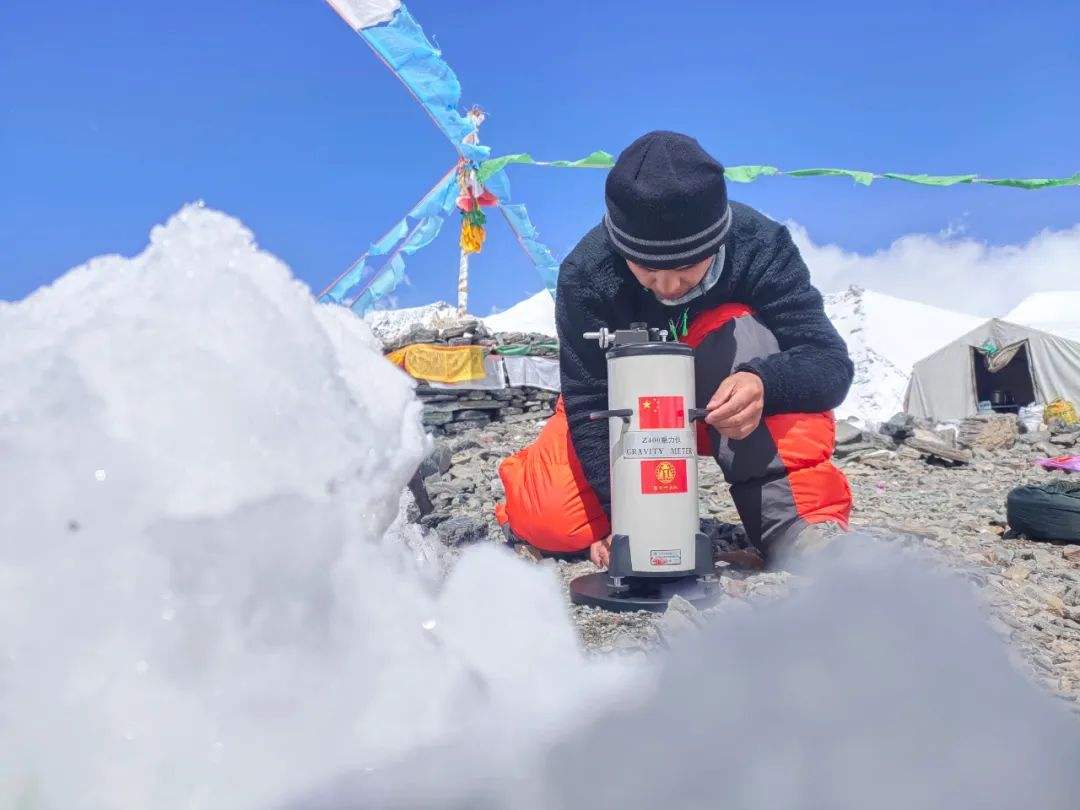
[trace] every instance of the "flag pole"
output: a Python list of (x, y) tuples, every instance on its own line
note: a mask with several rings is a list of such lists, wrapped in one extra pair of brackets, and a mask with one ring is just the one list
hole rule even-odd
[[(467, 312), (468, 304), (468, 289), (469, 253), (462, 247), (460, 251), (458, 274), (457, 299), (457, 312), (460, 317), (464, 317)], [(480, 108), (475, 106), (467, 112), (466, 117), (475, 124), (476, 130), (464, 138), (463, 143), (474, 144), (479, 143), (479, 128), (486, 116)], [(462, 178), (463, 183), (475, 179), (475, 171), (471, 168), (463, 165), (462, 170), (468, 174)]]

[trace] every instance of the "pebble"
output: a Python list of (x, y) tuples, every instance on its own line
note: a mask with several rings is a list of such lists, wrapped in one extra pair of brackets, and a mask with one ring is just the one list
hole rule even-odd
[(484, 522), (470, 517), (460, 516), (458, 517), (451, 517), (438, 524), (436, 531), (443, 542), (451, 546), (458, 547), (487, 538), (487, 527)]
[(1026, 566), (1019, 564), (1015, 564), (1006, 569), (1003, 573), (1003, 576), (1014, 581), (1022, 581), (1027, 579), (1031, 575), (1031, 570)]

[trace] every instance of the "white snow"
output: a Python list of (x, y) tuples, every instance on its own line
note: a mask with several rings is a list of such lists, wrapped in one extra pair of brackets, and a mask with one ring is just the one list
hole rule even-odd
[(1033, 293), (1002, 317), (1005, 321), (1037, 329), (1080, 342), (1080, 291), (1076, 290)]
[(848, 397), (836, 412), (838, 418), (856, 417), (871, 423), (884, 421), (902, 409), (903, 398), (912, 369), (916, 362), (982, 323), (984, 318), (899, 298), (852, 286), (845, 291), (825, 296), (826, 313), (846, 342), (855, 367), (855, 377)]
[(503, 311), (482, 319), (491, 332), (514, 332), (537, 333), (554, 337), (557, 335), (555, 318), (554, 299), (546, 289), (541, 291), (523, 300)]
[[(1073, 810), (1080, 784), (1076, 763), (1080, 729), (1068, 710), (1010, 665), (1004, 644), (990, 629), (968, 586), (954, 575), (928, 569), (918, 556), (859, 537), (776, 604), (727, 598), (699, 631), (673, 638), (656, 679), (608, 708), (601, 718), (585, 717), (537, 755), (517, 758), (464, 728), (449, 745), (415, 751), (390, 767), (331, 782), (291, 806), (289, 810), (340, 810), (344, 808), (522, 808), (529, 810), (580, 808), (694, 808), (814, 810), (953, 810), (967, 808)], [(490, 670), (515, 681), (523, 672), (517, 646), (491, 662)], [(567, 692), (578, 686), (562, 680)]]
[[(136, 257), (107, 256), (92, 260), (20, 302), (0, 306), (0, 579), (0, 805), (52, 808), (263, 808), (340, 771), (376, 767), (390, 757), (479, 723), (495, 726), (486, 736), (499, 747), (512, 732), (536, 741), (581, 700), (603, 703), (590, 687), (607, 670), (583, 664), (554, 575), (489, 547), (465, 554), (438, 597), (415, 560), (437, 564), (429, 541), (400, 519), (400, 492), (427, 447), (410, 381), (382, 358), (367, 325), (345, 309), (318, 305), (279, 260), (259, 249), (241, 223), (221, 213), (190, 205), (152, 232), (149, 246)], [(510, 649), (514, 668), (502, 671), (498, 659)], [(561, 678), (578, 687), (567, 696)]]
[(403, 336), (412, 328), (419, 325), (434, 328), (457, 321), (457, 309), (442, 301), (432, 303), (416, 307), (394, 309), (372, 310), (366, 313), (363, 318), (376, 336), (385, 343), (391, 343)]

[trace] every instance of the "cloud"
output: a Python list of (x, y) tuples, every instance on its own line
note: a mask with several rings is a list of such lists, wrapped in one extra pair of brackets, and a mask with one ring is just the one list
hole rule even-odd
[(1080, 288), (1080, 223), (1064, 230), (1043, 230), (1023, 244), (995, 246), (961, 235), (964, 228), (953, 226), (939, 234), (910, 234), (898, 238), (887, 247), (867, 255), (849, 251), (837, 245), (815, 243), (805, 227), (790, 220), (787, 224), (810, 269), (816, 285), (824, 292), (834, 292), (855, 284), (880, 292), (977, 315), (1001, 316), (1033, 292)]

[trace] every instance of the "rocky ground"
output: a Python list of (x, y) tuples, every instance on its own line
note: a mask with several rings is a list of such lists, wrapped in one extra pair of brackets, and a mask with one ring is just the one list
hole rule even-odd
[[(966, 446), (958, 443), (958, 431), (935, 431), (898, 418), (872, 434), (841, 422), (836, 463), (846, 472), (854, 493), (853, 526), (890, 541), (924, 549), (971, 584), (986, 607), (991, 626), (1013, 644), (1031, 677), (1080, 711), (1080, 546), (1029, 540), (1008, 530), (1004, 499), (1013, 487), (1062, 478), (1066, 474), (1040, 470), (1033, 460), (1080, 449), (1080, 434), (1065, 431), (1018, 434), (1015, 421), (975, 420), (959, 429)], [(523, 414), (441, 441), (421, 470), (434, 511), (418, 520), (455, 554), (468, 543), (504, 540), (492, 513), (503, 492), (496, 470), (500, 459), (533, 441), (543, 423), (544, 413)], [(665, 644), (666, 637), (703, 620), (689, 603), (674, 604), (665, 614), (613, 613), (571, 605), (566, 601), (587, 650), (595, 654), (646, 655)], [(714, 611), (750, 610), (762, 602), (782, 598), (804, 580), (786, 571), (756, 571), (727, 566), (720, 579), (724, 594)], [(702, 515), (723, 526), (722, 548), (733, 549), (745, 544), (721, 474), (712, 462), (701, 463)], [(596, 569), (589, 562), (547, 559), (537, 563), (552, 566), (565, 581)]]

